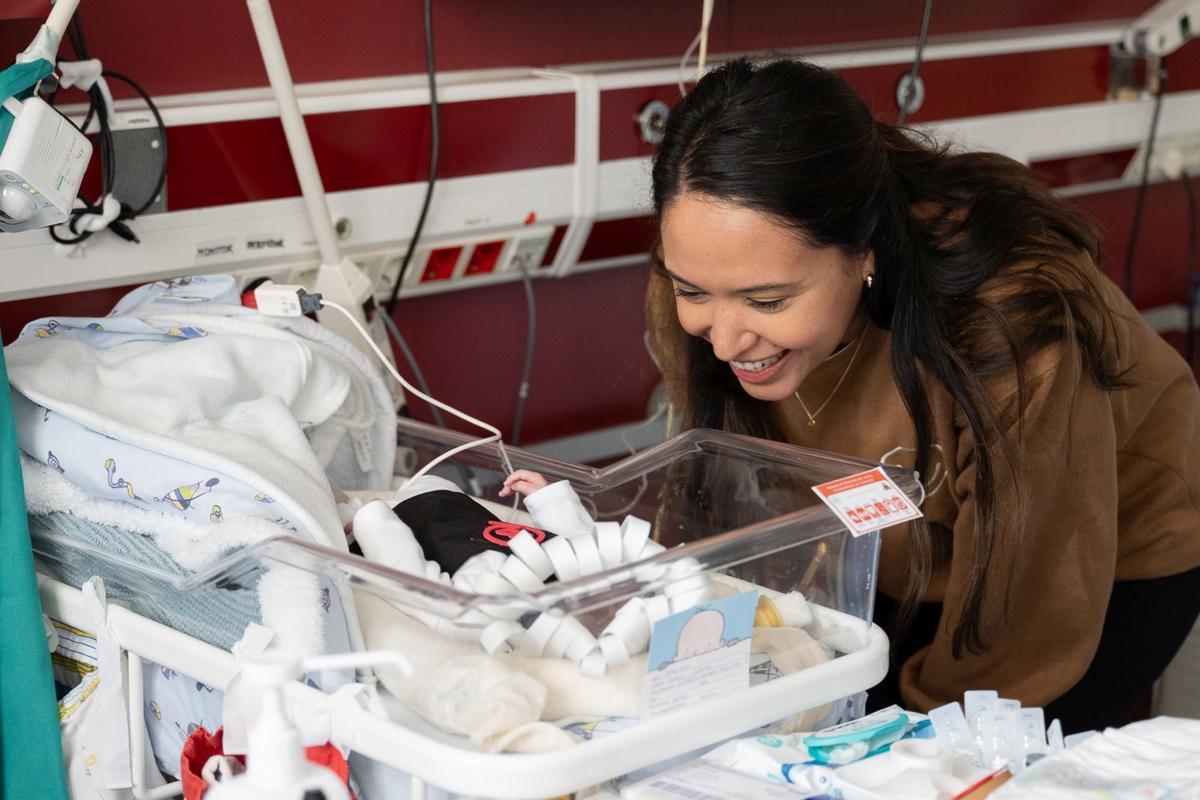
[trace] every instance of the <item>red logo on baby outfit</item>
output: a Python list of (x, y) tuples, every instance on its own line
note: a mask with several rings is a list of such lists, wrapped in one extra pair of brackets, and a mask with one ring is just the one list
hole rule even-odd
[(482, 533), (484, 539), (498, 546), (508, 547), (510, 540), (523, 530), (528, 532), (539, 544), (545, 540), (546, 533), (538, 529), (530, 527), (525, 527), (515, 524), (491, 520)]

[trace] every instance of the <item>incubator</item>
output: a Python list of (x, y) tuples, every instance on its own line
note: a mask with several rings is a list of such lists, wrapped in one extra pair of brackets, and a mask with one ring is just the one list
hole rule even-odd
[[(382, 667), (359, 678), (379, 687), (380, 706), (340, 710), (339, 744), (358, 754), (351, 763), (364, 787), (394, 785), (393, 768), (447, 792), (503, 798), (543, 797), (580, 790), (754, 730), (820, 727), (860, 715), (859, 694), (883, 678), (887, 668), (887, 639), (871, 621), (880, 534), (852, 536), (813, 491), (813, 486), (872, 467), (858, 460), (712, 431), (692, 431), (600, 469), (564, 463), (509, 448), (513, 467), (539, 471), (549, 481), (568, 481), (593, 520), (606, 522), (635, 517), (649, 522), (647, 537), (662, 547), (641, 547), (641, 558), (567, 580), (549, 580), (537, 591), (480, 592), (402, 572), (312, 541), (280, 535), (234, 550), (201, 570), (163, 568), (55, 531), (34, 529), (34, 548), (43, 572), (75, 586), (92, 573), (140, 620), (123, 638), (121, 647), (157, 662), (146, 674), (173, 672), (224, 691), (236, 667), (226, 651), (249, 623), (262, 622), (254, 597), (263, 576), (281, 568), (310, 579), (296, 584), (317, 595), (327, 631), (344, 626), (353, 645), (374, 650), (405, 647), (415, 670), (411, 679)], [(643, 720), (640, 713), (647, 672), (646, 657), (629, 659), (599, 678), (584, 674), (566, 658), (529, 659), (526, 654), (491, 655), (477, 642), (454, 641), (415, 619), (440, 619), (458, 626), (501, 615), (524, 626), (541, 617), (573, 620), (598, 639), (628, 604), (666, 602), (671, 584), (701, 574), (731, 592), (758, 591), (749, 679), (743, 688)], [(431, 473), (473, 497), (515, 531), (531, 525), (526, 512), (496, 500), (506, 473), (495, 444), (460, 452)], [(419, 465), (471, 439), (465, 435), (403, 419), (398, 429), (402, 454)], [(486, 725), (428, 706), (429, 689), (448, 679), (457, 690), (479, 689), (478, 703), (493, 703)], [(530, 685), (535, 702), (516, 717), (495, 698)], [(888, 477), (915, 500), (920, 488), (912, 473), (887, 466)], [(288, 697), (294, 709), (326, 702), (311, 690), (297, 685)], [(72, 589), (48, 580), (42, 590), (60, 608)], [(497, 684), (478, 676), (500, 674)], [(176, 646), (161, 646), (167, 632)], [(298, 614), (308, 600), (296, 598)]]

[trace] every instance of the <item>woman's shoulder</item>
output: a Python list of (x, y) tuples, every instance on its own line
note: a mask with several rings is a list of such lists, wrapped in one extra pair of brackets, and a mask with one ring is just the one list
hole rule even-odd
[(1133, 389), (1152, 390), (1180, 380), (1191, 381), (1191, 372), (1183, 358), (1149, 324), (1121, 289), (1101, 270), (1091, 252), (1049, 247), (1016, 259), (978, 289), (973, 310), (960, 321), (962, 358), (972, 364), (994, 400), (1002, 396), (1011, 401), (1032, 396), (1039, 386), (1052, 384), (1067, 392)]
[[(985, 376), (1005, 371), (1064, 344), (1076, 343), (1081, 337), (1103, 350), (1114, 344), (1116, 303), (1105, 284), (1112, 285), (1097, 268), (1092, 254), (1062, 244), (1048, 243), (1025, 247), (970, 292), (962, 296), (948, 310), (947, 319), (958, 354), (976, 374)], [(1041, 355), (1039, 362), (1050, 357)]]

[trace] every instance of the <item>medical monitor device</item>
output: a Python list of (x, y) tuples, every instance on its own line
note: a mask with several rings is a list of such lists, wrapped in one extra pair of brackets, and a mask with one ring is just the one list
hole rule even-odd
[(17, 232), (55, 225), (67, 221), (92, 152), (92, 145), (73, 123), (46, 102), (35, 96), (20, 102), (11, 96), (2, 104), (15, 118), (8, 136), (0, 150), (0, 231)]

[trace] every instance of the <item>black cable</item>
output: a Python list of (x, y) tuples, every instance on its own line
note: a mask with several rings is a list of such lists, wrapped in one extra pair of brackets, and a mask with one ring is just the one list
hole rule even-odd
[(1195, 366), (1196, 344), (1196, 307), (1200, 297), (1200, 252), (1198, 252), (1197, 211), (1197, 203), (1192, 177), (1185, 170), (1181, 177), (1188, 201), (1188, 264), (1187, 293), (1186, 297), (1187, 307), (1186, 356), (1189, 365)]
[(527, 318), (527, 338), (522, 372), (519, 387), (517, 403), (512, 431), (509, 442), (515, 446), (519, 445), (526, 402), (528, 395), (532, 369), (537, 329), (536, 308), (532, 282), (526, 267), (522, 264), (520, 270), (525, 291), (526, 302), (528, 311)]
[[(87, 92), (90, 102), (81, 131), (86, 132), (94, 117), (98, 125), (97, 143), (100, 155), (101, 192), (98, 200), (93, 203), (83, 199), (83, 207), (73, 210), (67, 224), (72, 237), (61, 236), (54, 225), (48, 229), (53, 240), (61, 244), (74, 245), (91, 237), (92, 231), (78, 231), (78, 225), (85, 216), (103, 213), (104, 199), (110, 194), (116, 175), (115, 145), (109, 122), (109, 107), (98, 85), (93, 85)], [(107, 228), (126, 240), (135, 242), (139, 241), (135, 233), (125, 223), (145, 213), (160, 196), (165, 184), (168, 156), (166, 127), (158, 108), (144, 88), (133, 79), (119, 72), (106, 70), (101, 73), (103, 77), (122, 81), (131, 87), (147, 105), (156, 122), (162, 154), (159, 175), (154, 188), (148, 197), (136, 208), (125, 202), (121, 202), (121, 210), (116, 219)], [(79, 60), (89, 60), (90, 54), (78, 12), (68, 28), (68, 37)]]
[(393, 313), (396, 301), (417, 244), (422, 233), (437, 178), (440, 146), (439, 111), (436, 88), (431, 0), (424, 0), (424, 41), (428, 87), (430, 96), (431, 138), (431, 150), (429, 172), (425, 195), (415, 229), (409, 243), (397, 277), (384, 310), (389, 316)]
[(1133, 298), (1134, 272), (1134, 256), (1140, 232), (1142, 215), (1149, 182), (1151, 161), (1162, 104), (1166, 78), (1165, 58), (1160, 60), (1158, 80), (1149, 132), (1145, 143), (1142, 174), (1138, 189), (1131, 232), (1126, 251), (1124, 278), (1124, 291), (1128, 298)]
[(903, 125), (906, 118), (909, 105), (913, 94), (916, 90), (920, 68), (923, 58), (923, 53), (927, 42), (929, 25), (932, 11), (933, 0), (925, 0), (921, 25), (914, 60), (909, 75), (909, 79), (897, 120), (897, 126)]
[[(415, 357), (390, 314), (384, 313), (380, 315), (384, 325), (393, 341), (397, 345), (408, 364), (422, 392), (429, 396), (434, 396)], [(436, 424), (443, 428), (447, 427), (445, 420), (440, 411), (435, 405), (429, 404), (429, 409)]]

